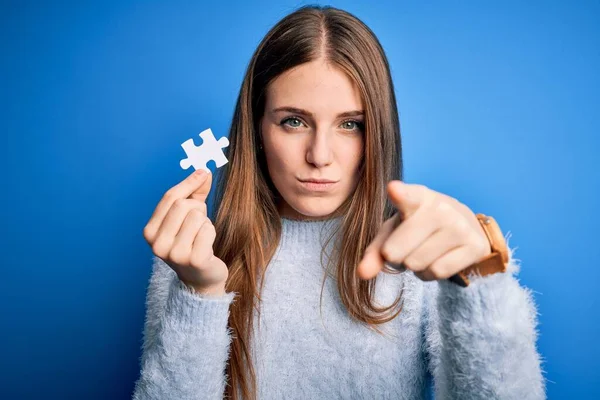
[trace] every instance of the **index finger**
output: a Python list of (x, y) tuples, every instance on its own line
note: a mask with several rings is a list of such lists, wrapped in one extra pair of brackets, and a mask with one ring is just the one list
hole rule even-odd
[(362, 259), (357, 268), (357, 273), (361, 279), (366, 280), (373, 278), (383, 269), (385, 261), (381, 253), (381, 249), (383, 244), (400, 222), (400, 214), (397, 214), (384, 223), (376, 236), (366, 249)]
[(168, 190), (159, 202), (154, 211), (151, 217), (151, 221), (148, 225), (153, 225), (160, 226), (164, 217), (175, 201), (179, 199), (183, 199), (191, 197), (204, 202), (210, 191), (212, 180), (212, 175), (204, 170), (200, 169), (192, 173), (182, 181)]

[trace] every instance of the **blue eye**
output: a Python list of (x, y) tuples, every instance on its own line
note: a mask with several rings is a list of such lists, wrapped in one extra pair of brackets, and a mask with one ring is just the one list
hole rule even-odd
[(348, 130), (357, 130), (355, 129), (363, 130), (364, 126), (361, 122), (353, 120), (347, 120), (342, 123), (342, 128)]
[(298, 128), (302, 126), (302, 121), (295, 117), (288, 117), (290, 118), (286, 118), (280, 122), (280, 125), (286, 125), (292, 128)]

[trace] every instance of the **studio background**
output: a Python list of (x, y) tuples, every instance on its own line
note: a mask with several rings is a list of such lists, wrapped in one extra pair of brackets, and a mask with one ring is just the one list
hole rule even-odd
[[(146, 289), (151, 269), (151, 251), (141, 232), (162, 194), (190, 173), (179, 168), (183, 141), (210, 127), (217, 137), (226, 135), (244, 70), (259, 40), (279, 19), (304, 3), (295, 1), (159, 2), (3, 2), (0, 6), (0, 130), (3, 144), (1, 214), (2, 225), (0, 290), (2, 361), (0, 365), (0, 399), (128, 399), (138, 376)], [(346, 9), (365, 21), (379, 37), (390, 60), (400, 111), (406, 182), (423, 184), (459, 199), (476, 211), (493, 215), (507, 233), (522, 265), (520, 283), (533, 289), (540, 316), (538, 348), (543, 356), (549, 399), (600, 399), (598, 360), (600, 356), (598, 305), (599, 262), (597, 200), (599, 185), (597, 168), (600, 98), (600, 6), (597, 1), (559, 2), (505, 2), (335, 1), (332, 5)]]

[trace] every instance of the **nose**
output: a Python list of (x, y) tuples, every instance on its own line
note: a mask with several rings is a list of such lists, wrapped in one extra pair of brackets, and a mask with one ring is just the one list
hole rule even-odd
[(326, 131), (317, 131), (315, 135), (312, 136), (306, 155), (306, 161), (318, 168), (326, 166), (332, 163), (333, 157), (333, 150), (331, 147), (331, 141)]

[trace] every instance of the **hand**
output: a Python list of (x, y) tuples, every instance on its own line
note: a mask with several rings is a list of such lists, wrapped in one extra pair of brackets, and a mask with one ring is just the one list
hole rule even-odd
[(207, 209), (205, 201), (210, 191), (212, 180), (212, 175), (202, 170), (197, 170), (181, 182), (167, 191), (158, 204), (154, 212), (143, 231), (144, 238), (152, 248), (154, 254), (163, 260), (176, 272), (181, 281), (199, 293), (204, 294), (220, 295), (225, 293), (225, 284), (228, 277), (228, 268), (222, 260), (214, 256), (213, 245), (216, 234), (214, 227), (207, 215)]
[(465, 205), (451, 197), (417, 184), (406, 184), (400, 181), (392, 181), (387, 185), (388, 196), (399, 212), (385, 222), (373, 241), (367, 248), (363, 257), (357, 268), (357, 273), (361, 279), (371, 279), (381, 271), (385, 262), (397, 264), (402, 263), (423, 281), (439, 280), (446, 279), (475, 263), (491, 253), (491, 247), (484, 231), (473, 212)]

